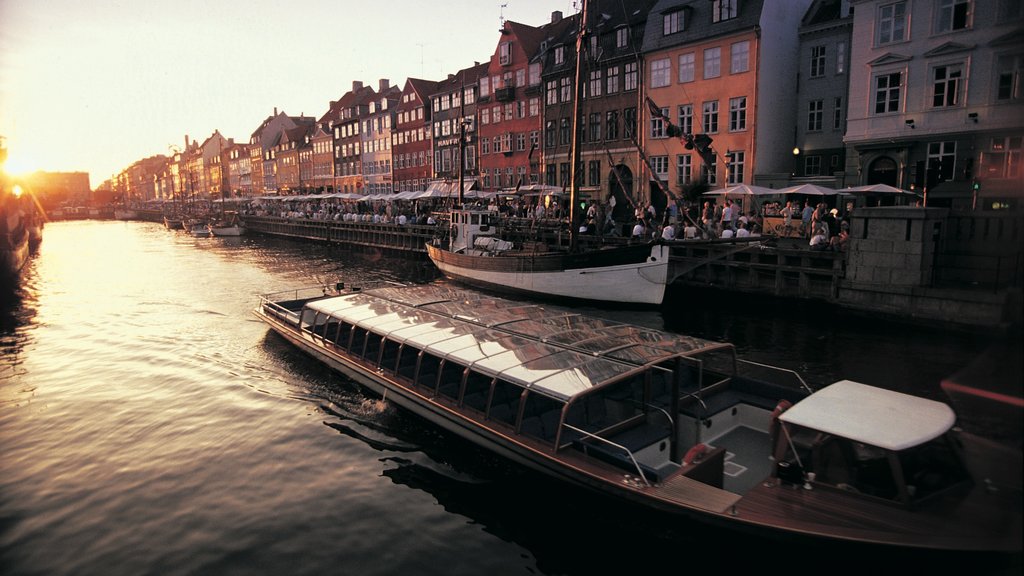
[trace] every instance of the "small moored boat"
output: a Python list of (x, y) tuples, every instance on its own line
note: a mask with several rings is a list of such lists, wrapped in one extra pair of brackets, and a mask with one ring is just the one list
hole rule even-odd
[(1019, 552), (1021, 548), (1020, 451), (1004, 449), (957, 429), (955, 412), (947, 404), (845, 380), (812, 392), (795, 372), (738, 359), (734, 346), (593, 317), (565, 309), (503, 299), (443, 285), (345, 289), (339, 287), (262, 296), (254, 314), (294, 345), (385, 398), (468, 440), (545, 474), (654, 509), (727, 526), (772, 534), (903, 547)]

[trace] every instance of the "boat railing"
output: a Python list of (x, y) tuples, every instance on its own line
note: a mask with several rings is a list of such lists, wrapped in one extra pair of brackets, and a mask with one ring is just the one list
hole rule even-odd
[(563, 422), (564, 427), (580, 434), (585, 439), (589, 437), (623, 452), (629, 458), (637, 472), (638, 476), (642, 479), (645, 485), (650, 486), (650, 484), (643, 472), (639, 463), (635, 458), (632, 452), (626, 447), (611, 441), (595, 434)]
[(741, 359), (737, 359), (738, 363), (743, 365), (756, 367), (761, 370), (765, 370), (776, 374), (788, 376), (791, 379), (788, 385), (796, 384), (804, 391), (808, 393), (814, 392), (811, 388), (801, 376), (800, 374), (792, 370), (762, 363)]

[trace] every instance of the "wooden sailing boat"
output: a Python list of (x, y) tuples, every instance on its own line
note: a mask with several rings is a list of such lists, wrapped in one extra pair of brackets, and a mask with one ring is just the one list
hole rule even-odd
[[(579, 128), (582, 91), (581, 63), (588, 19), (587, 2), (583, 2), (576, 41), (576, 62), (573, 105), (573, 129), (570, 153), (570, 171), (568, 247), (549, 247), (546, 243), (513, 241), (502, 233), (503, 219), (495, 209), (464, 206), (462, 197), (463, 163), (460, 152), (460, 182), (458, 203), (450, 212), (450, 232), (446, 243), (440, 240), (427, 244), (428, 256), (447, 277), (475, 286), (538, 296), (639, 304), (660, 304), (663, 300), (668, 274), (668, 247), (655, 242), (581, 248), (577, 237), (579, 233), (576, 214), (579, 188)], [(464, 144), (464, 126), (460, 131), (460, 151)]]

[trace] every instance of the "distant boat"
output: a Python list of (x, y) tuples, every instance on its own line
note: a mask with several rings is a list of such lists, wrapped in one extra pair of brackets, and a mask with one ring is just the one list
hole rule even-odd
[(812, 392), (794, 372), (739, 359), (732, 345), (584, 315), (576, 311), (509, 300), (435, 284), (367, 289), (321, 288), (262, 296), (254, 313), (293, 345), (384, 398), (459, 436), (542, 473), (648, 508), (733, 529), (811, 542), (830, 540), (896, 547), (1021, 553), (1021, 450), (1001, 447), (959, 429), (955, 412), (945, 403), (844, 380)]
[(244, 224), (236, 212), (226, 212), (223, 217), (209, 223), (208, 227), (210, 232), (215, 236), (241, 236), (245, 234), (246, 229)]
[(184, 229), (184, 219), (180, 217), (174, 216), (164, 216), (164, 222), (165, 226), (169, 229), (175, 230), (180, 229)]

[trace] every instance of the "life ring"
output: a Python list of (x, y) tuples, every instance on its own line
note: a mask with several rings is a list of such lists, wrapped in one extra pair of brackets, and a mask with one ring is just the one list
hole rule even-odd
[(776, 421), (780, 415), (791, 407), (792, 407), (792, 403), (787, 400), (781, 400), (774, 409), (771, 414), (771, 422)]
[(697, 461), (701, 460), (706, 455), (710, 452), (709, 448), (704, 443), (698, 443), (688, 450), (683, 459), (683, 465), (690, 465)]

